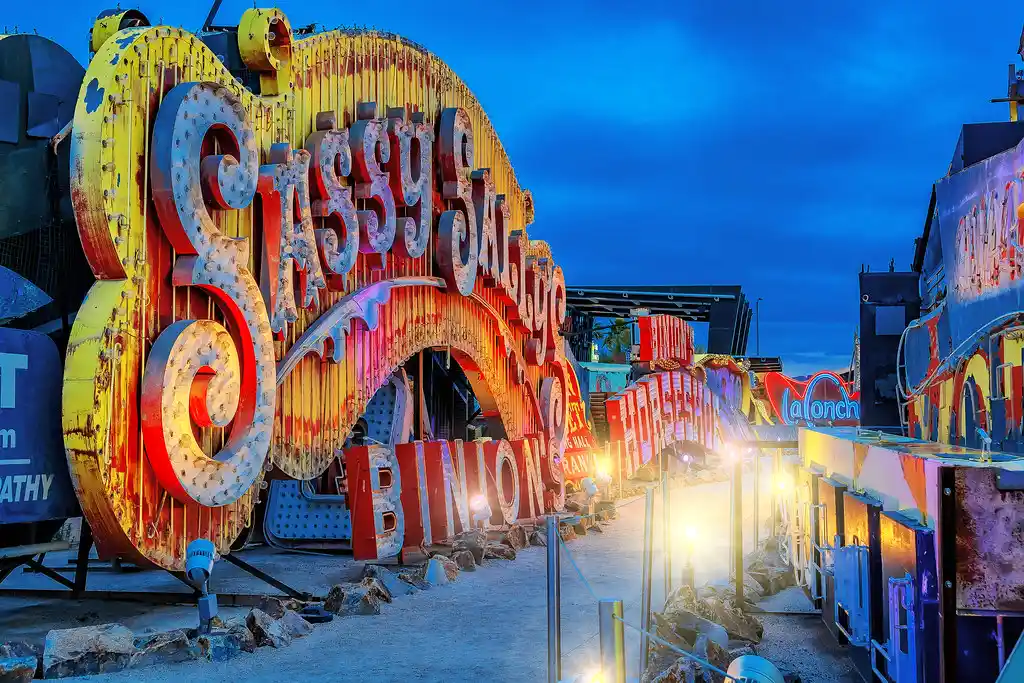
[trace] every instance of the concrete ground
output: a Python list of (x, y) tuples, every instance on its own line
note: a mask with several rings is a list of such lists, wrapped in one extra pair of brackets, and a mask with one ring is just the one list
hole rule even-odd
[[(429, 682), (459, 680), (535, 683), (546, 678), (546, 585), (544, 548), (528, 548), (514, 562), (494, 561), (472, 573), (462, 573), (454, 584), (398, 598), (378, 616), (345, 618), (317, 627), (312, 635), (280, 650), (264, 648), (228, 662), (158, 666), (85, 679), (90, 681), (176, 683), (182, 679), (258, 683), (286, 680)], [(562, 555), (562, 658), (563, 680), (596, 670), (599, 652), (596, 596), (623, 599), (627, 624), (640, 625), (644, 501), (642, 497), (622, 502), (619, 519), (607, 525), (605, 530), (568, 543), (569, 556)], [(143, 606), (125, 603), (83, 603), (61, 600), (31, 600), (0, 597), (0, 638), (28, 637), (41, 640), (47, 629), (116, 620), (137, 631), (193, 625), (195, 608)], [(802, 674), (804, 683), (845, 682), (848, 665), (840, 650), (831, 644), (818, 620), (804, 617), (765, 616), (765, 640), (758, 650), (786, 671)], [(716, 483), (673, 490), (673, 526), (696, 531), (694, 565), (698, 584), (727, 575), (729, 556), (729, 484)], [(320, 593), (359, 572), (358, 564), (346, 559), (278, 553), (264, 549), (244, 552), (241, 556), (302, 589)], [(123, 591), (140, 588), (177, 590), (180, 583), (168, 576), (149, 572), (134, 574), (97, 574), (90, 577), (90, 589), (116, 582)], [(216, 588), (258, 593), (266, 589), (222, 561), (215, 571)], [(656, 527), (652, 606), (658, 610), (664, 601), (661, 536)], [(639, 673), (639, 635), (627, 628), (627, 678), (637, 680)], [(674, 535), (673, 572), (677, 586), (684, 562), (687, 534)], [(760, 519), (766, 519), (770, 504), (770, 476), (764, 477)], [(753, 514), (750, 504), (744, 516), (748, 550), (753, 547)], [(44, 584), (38, 575), (18, 575), (3, 585)], [(793, 602), (802, 597), (791, 593), (774, 599)], [(221, 609), (225, 616), (244, 613), (245, 609)], [(656, 494), (655, 518), (660, 520), (660, 494)], [(745, 489), (749, 497), (753, 488), (748, 476)], [(587, 581), (579, 579), (573, 561)]]

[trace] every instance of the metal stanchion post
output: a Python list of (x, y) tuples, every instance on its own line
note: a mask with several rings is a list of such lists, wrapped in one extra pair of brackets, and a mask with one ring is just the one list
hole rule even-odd
[(551, 515), (546, 520), (547, 560), (547, 601), (548, 623), (548, 683), (557, 683), (561, 678), (560, 606), (559, 530), (557, 516)]
[(997, 650), (999, 669), (1001, 673), (1006, 663), (1004, 627), (1004, 619), (1002, 615), (996, 615), (996, 628)]
[(648, 487), (645, 493), (645, 513), (642, 582), (641, 628), (640, 657), (640, 676), (646, 670), (649, 656), (649, 639), (647, 635), (651, 626), (651, 605), (653, 538), (653, 490)]
[(682, 566), (681, 573), (681, 586), (687, 586), (693, 590), (696, 590), (695, 581), (695, 570), (693, 564), (693, 553), (694, 549), (692, 539), (688, 538), (685, 543), (685, 561)]
[(601, 683), (626, 683), (625, 653), (623, 615), (623, 604), (621, 600), (609, 599), (601, 599), (599, 603), (599, 628), (601, 672)]
[(670, 481), (668, 471), (668, 463), (663, 451), (662, 458), (663, 465), (661, 482), (662, 488), (662, 527), (664, 570), (664, 588), (666, 601), (671, 593), (672, 587), (672, 553), (671, 530), (671, 504)]
[(753, 507), (754, 533), (754, 547), (757, 548), (759, 543), (759, 505), (761, 485), (761, 454), (759, 449), (755, 449), (754, 454), (755, 463), (754, 476)]
[(623, 452), (622, 441), (615, 441), (615, 462), (618, 463), (618, 499), (622, 500), (623, 496)]
[(732, 534), (733, 566), (736, 601), (737, 605), (743, 605), (743, 589), (744, 585), (743, 566), (743, 535), (742, 512), (742, 472), (743, 462), (742, 455), (737, 452), (733, 466), (732, 487)]
[[(772, 538), (777, 537), (779, 532), (779, 503), (777, 495), (777, 489), (773, 488), (772, 501), (773, 501), (772, 518)], [(778, 477), (782, 477), (782, 449), (776, 449), (773, 461), (773, 476)]]

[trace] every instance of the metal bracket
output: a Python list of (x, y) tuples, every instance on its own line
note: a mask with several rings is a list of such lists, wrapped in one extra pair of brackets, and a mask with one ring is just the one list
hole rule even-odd
[[(889, 630), (887, 643), (883, 644), (871, 639), (872, 654), (871, 661), (872, 670), (882, 681), (896, 683), (917, 683), (917, 658), (916, 637), (917, 633), (913, 578), (908, 572), (903, 579), (890, 578), (888, 584)], [(883, 674), (876, 666), (875, 654), (882, 656), (887, 663), (887, 674)], [(907, 649), (903, 651), (901, 633), (906, 632)], [(901, 611), (905, 612), (905, 620), (901, 618)]]
[(281, 581), (257, 568), (240, 559), (234, 554), (225, 554), (220, 557), (251, 575), (280, 590), (289, 596), (299, 600), (308, 601), (312, 600), (313, 596), (308, 593), (295, 589)]
[(996, 472), (996, 486), (999, 491), (1019, 491), (1024, 490), (1024, 472), (999, 469)]
[[(837, 582), (834, 619), (837, 629), (848, 639), (851, 645), (859, 647), (867, 647), (870, 643), (870, 629), (868, 623), (867, 594), (869, 590), (866, 567), (869, 557), (869, 552), (866, 546), (855, 545), (839, 547), (837, 542), (834, 570)], [(843, 626), (839, 617), (842, 610), (847, 616), (849, 631)]]
[(871, 668), (873, 673), (877, 676), (879, 680), (888, 683), (892, 680), (887, 674), (879, 670), (876, 664), (876, 656), (881, 656), (887, 663), (886, 667), (887, 671), (892, 667), (892, 661), (888, 649), (888, 643), (882, 644), (872, 638), (870, 642), (871, 652)]
[[(824, 526), (821, 518), (825, 507), (823, 504), (813, 504), (806, 502), (808, 525), (807, 533), (810, 538), (810, 544), (812, 551), (817, 551), (823, 559), (823, 565), (826, 557), (826, 549), (831, 550), (830, 546), (817, 544), (818, 531)], [(807, 559), (806, 571), (803, 572), (804, 576), (803, 586), (807, 588), (813, 602), (824, 599), (824, 593), (815, 593), (815, 584), (822, 580), (827, 571), (816, 562), (815, 562), (812, 554)]]
[[(904, 579), (890, 579), (890, 610), (895, 603), (894, 618), (890, 619), (890, 628), (895, 637), (894, 657), (896, 665), (897, 683), (917, 683), (917, 623), (913, 576), (907, 573)], [(899, 636), (899, 631), (906, 631), (907, 637), (907, 651), (903, 653)], [(900, 606), (905, 612), (906, 617), (904, 625), (898, 621)]]

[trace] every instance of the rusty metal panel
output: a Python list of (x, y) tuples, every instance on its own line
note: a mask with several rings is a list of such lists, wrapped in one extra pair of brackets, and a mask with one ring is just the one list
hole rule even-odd
[(907, 610), (900, 605), (890, 605), (891, 592), (888, 588), (891, 581), (904, 581), (908, 575), (913, 580), (909, 598), (911, 611), (916, 618), (907, 626), (915, 631), (913, 638), (901, 634), (899, 645), (902, 652), (908, 652), (911, 640), (917, 645), (915, 651), (910, 652), (915, 679), (922, 682), (939, 680), (939, 644), (941, 636), (939, 625), (938, 582), (936, 563), (934, 530), (901, 513), (887, 511), (882, 513), (880, 523), (882, 570), (882, 634), (890, 634), (890, 613), (905, 614)]
[(1024, 491), (1000, 491), (996, 486), (997, 469), (957, 468), (955, 472), (956, 530), (956, 601), (957, 609), (1024, 613), (1024, 502)]
[[(825, 553), (824, 565), (834, 564), (834, 548), (843, 544), (845, 523), (843, 505), (846, 486), (840, 483), (821, 476), (817, 479), (818, 491), (818, 499), (821, 506), (821, 522), (822, 546), (833, 548)], [(837, 640), (845, 643), (845, 639), (838, 630), (835, 621), (836, 593), (836, 581), (833, 568), (829, 567), (825, 572), (822, 609), (822, 621)]]
[(18, 83), (0, 79), (0, 143), (17, 144), (20, 138), (21, 106), (21, 89)]
[[(861, 584), (867, 588), (867, 595), (861, 595), (862, 604), (866, 607), (866, 620), (871, 639), (878, 641), (883, 640), (882, 619), (882, 573), (880, 525), (881, 503), (866, 496), (848, 491), (844, 495), (843, 505), (844, 525), (844, 545), (863, 547), (867, 549), (867, 578)], [(851, 652), (851, 657), (864, 678), (870, 680), (872, 651), (869, 643), (868, 648), (857, 648)]]

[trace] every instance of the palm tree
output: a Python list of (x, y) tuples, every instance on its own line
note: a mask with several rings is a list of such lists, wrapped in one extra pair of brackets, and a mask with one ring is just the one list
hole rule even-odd
[(628, 353), (632, 344), (632, 336), (629, 323), (624, 318), (615, 318), (611, 325), (594, 336), (601, 346), (599, 356), (601, 362), (613, 362), (622, 363), (626, 362)]

